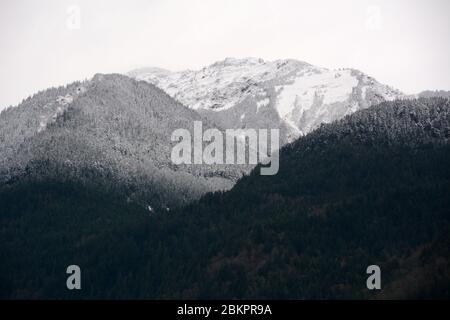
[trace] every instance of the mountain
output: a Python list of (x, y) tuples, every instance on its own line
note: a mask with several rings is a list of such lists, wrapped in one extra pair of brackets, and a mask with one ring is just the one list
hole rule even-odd
[(0, 115), (0, 184), (13, 184), (20, 180), (52, 179), (59, 182), (70, 179), (86, 184), (96, 184), (108, 189), (121, 188), (121, 194), (129, 200), (137, 201), (155, 210), (169, 208), (189, 202), (207, 192), (230, 188), (246, 169), (238, 166), (214, 165), (175, 165), (171, 160), (171, 150), (176, 142), (171, 141), (171, 135), (177, 128), (184, 128), (192, 133), (194, 121), (202, 121), (205, 128), (218, 126), (194, 111), (185, 107), (151, 84), (136, 81), (128, 77), (116, 74), (108, 75), (98, 74), (88, 81), (74, 83), (63, 87), (46, 90), (26, 99), (19, 106), (2, 111)]
[[(216, 298), (260, 298), (313, 299), (336, 298), (450, 298), (450, 166), (450, 100), (439, 98), (387, 102), (355, 113), (341, 120), (323, 126), (282, 149), (280, 155), (280, 172), (272, 177), (257, 175), (257, 169), (249, 176), (242, 178), (229, 192), (206, 196), (198, 203), (183, 210), (184, 225), (191, 229), (195, 223), (199, 231), (190, 240), (209, 239), (190, 251), (193, 256), (198, 249), (205, 253), (194, 258), (203, 262), (184, 287), (173, 286), (180, 295)], [(366, 268), (370, 265), (379, 265), (382, 271), (382, 290), (373, 292), (366, 289)], [(177, 226), (177, 216), (170, 222)], [(190, 242), (184, 239), (187, 249)]]
[(328, 123), (341, 118), (356, 111), (384, 101), (403, 97), (402, 93), (388, 86), (379, 83), (371, 77), (357, 70), (351, 69), (331, 70), (314, 66), (305, 62), (290, 60), (264, 61), (263, 59), (251, 58), (241, 59), (227, 58), (200, 70), (175, 72), (156, 68), (147, 68), (134, 70), (127, 74), (139, 80), (144, 80), (155, 85), (183, 104), (213, 120), (225, 128), (281, 128), (282, 143), (290, 142), (300, 136), (308, 133), (323, 123)]
[[(148, 215), (145, 209), (97, 186), (81, 186), (73, 181), (36, 181), (32, 184), (21, 181), (0, 187), (0, 260), (0, 296), (4, 298), (209, 298), (291, 299), (406, 298), (450, 298), (450, 144), (450, 100), (441, 98), (385, 102), (324, 125), (280, 149), (280, 170), (276, 176), (261, 176), (257, 167), (250, 175), (241, 178), (231, 190), (207, 194), (198, 201), (165, 214)], [(64, 274), (66, 267), (72, 264), (80, 265), (83, 274), (81, 291), (66, 291)], [(382, 290), (369, 291), (366, 286), (368, 265), (377, 265), (381, 268)]]
[(418, 97), (424, 98), (437, 97), (450, 98), (450, 91), (440, 90), (430, 91), (432, 90), (425, 90), (427, 91), (423, 91), (418, 94)]

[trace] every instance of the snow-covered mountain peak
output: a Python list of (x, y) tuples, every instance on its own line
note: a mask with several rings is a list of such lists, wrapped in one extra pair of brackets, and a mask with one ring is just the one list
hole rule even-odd
[(149, 68), (139, 70), (135, 70), (129, 73), (130, 76), (153, 83), (186, 105), (194, 109), (206, 109), (218, 111), (230, 108), (246, 99), (249, 96), (254, 95), (257, 91), (258, 84), (273, 80), (284, 78), (296, 71), (313, 67), (305, 63), (292, 60), (265, 61), (258, 58), (246, 58), (242, 59), (234, 58), (227, 58), (195, 71), (185, 71), (169, 73), (165, 71), (161, 72), (159, 69)]
[(215, 62), (210, 66), (221, 66), (219, 65), (226, 66), (230, 66), (249, 65), (256, 65), (263, 64), (266, 62), (262, 59), (253, 57), (241, 58), (228, 57), (223, 60)]
[(286, 129), (286, 140), (289, 141), (316, 128), (320, 123), (332, 121), (376, 103), (397, 98), (404, 97), (402, 93), (388, 86), (381, 84), (371, 77), (357, 70), (351, 69), (330, 70), (301, 61), (290, 59), (270, 61), (252, 58), (228, 58), (214, 63), (199, 70), (174, 72), (152, 68), (135, 70), (128, 75), (141, 80), (145, 80), (157, 86), (188, 107), (207, 114), (226, 127), (280, 127)]
[(172, 73), (171, 71), (162, 68), (154, 67), (146, 67), (144, 68), (139, 68), (128, 72), (128, 75), (131, 77), (135, 77), (139, 76), (143, 74), (153, 74), (159, 76), (166, 76)]

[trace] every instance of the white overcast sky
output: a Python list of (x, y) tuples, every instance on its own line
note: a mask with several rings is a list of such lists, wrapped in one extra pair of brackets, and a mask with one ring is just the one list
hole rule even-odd
[[(360, 69), (382, 82), (393, 86), (407, 93), (414, 93), (427, 89), (450, 89), (450, 0), (315, 0), (308, 1), (290, 0), (118, 0), (0, 0), (0, 108), (17, 104), (24, 98), (42, 89), (92, 77), (96, 73), (125, 72), (137, 67), (156, 66), (173, 70), (196, 69), (227, 57), (259, 57), (270, 60), (292, 58), (329, 68), (350, 67)], [(80, 23), (77, 29), (76, 8), (80, 10)]]

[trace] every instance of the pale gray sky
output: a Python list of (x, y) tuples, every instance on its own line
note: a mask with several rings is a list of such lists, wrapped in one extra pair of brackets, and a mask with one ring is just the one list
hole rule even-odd
[(352, 67), (362, 70), (382, 82), (393, 86), (407, 93), (413, 93), (427, 89), (450, 89), (450, 18), (450, 0), (313, 0), (309, 1), (289, 0), (55, 0), (0, 0), (0, 108), (17, 104), (24, 98), (42, 89), (92, 77), (96, 73), (125, 72), (139, 66), (156, 66), (173, 70), (196, 69), (226, 57), (259, 57), (270, 60), (292, 58), (329, 68)]

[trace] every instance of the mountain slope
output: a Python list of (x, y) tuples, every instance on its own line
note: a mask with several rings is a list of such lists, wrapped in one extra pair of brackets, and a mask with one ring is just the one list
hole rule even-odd
[(240, 59), (228, 58), (196, 71), (171, 72), (155, 68), (148, 68), (131, 71), (129, 75), (138, 79), (147, 81), (157, 86), (182, 103), (214, 120), (226, 128), (280, 128), (282, 132), (283, 142), (289, 142), (301, 135), (308, 133), (322, 123), (328, 123), (356, 111), (384, 101), (402, 97), (402, 93), (379, 83), (374, 79), (356, 70), (351, 69), (331, 70), (317, 67), (301, 61), (289, 60), (266, 61), (254, 58)]
[(171, 135), (175, 129), (184, 128), (192, 132), (194, 121), (203, 121), (205, 127), (216, 127), (216, 125), (175, 101), (162, 91), (150, 84), (119, 75), (99, 75), (95, 76), (92, 80), (42, 92), (24, 101), (20, 106), (3, 111), (0, 115), (0, 183), (13, 183), (19, 179), (38, 179), (43, 176), (53, 178), (59, 181), (63, 179), (73, 179), (86, 183), (100, 184), (109, 188), (123, 187), (123, 195), (140, 202), (149, 201), (148, 205), (161, 208), (179, 205), (197, 198), (206, 192), (230, 187), (244, 172), (241, 167), (219, 166), (197, 166), (174, 165), (170, 159), (172, 146)]
[[(193, 278), (196, 295), (209, 297), (284, 298), (365, 298), (374, 297), (415, 298), (450, 297), (450, 261), (449, 257), (450, 203), (450, 101), (446, 99), (422, 99), (415, 101), (397, 101), (381, 104), (320, 128), (283, 149), (280, 155), (280, 172), (274, 177), (259, 176), (256, 169), (252, 175), (244, 178), (228, 193), (205, 197), (200, 203), (185, 210), (185, 218), (194, 217), (205, 238), (213, 237), (212, 230), (223, 237), (211, 245), (204, 267), (209, 272), (200, 280)], [(382, 271), (383, 287), (382, 292), (369, 292), (365, 285), (367, 265), (379, 265)]]
[[(0, 280), (2, 297), (13, 298), (95, 298), (285, 298), (289, 299), (358, 298), (450, 298), (450, 196), (450, 103), (448, 99), (434, 98), (388, 102), (360, 111), (337, 122), (323, 126), (282, 149), (280, 155), (280, 172), (274, 176), (260, 176), (258, 168), (242, 179), (229, 191), (206, 195), (199, 201), (185, 208), (166, 214), (149, 216), (142, 208), (124, 203), (113, 193), (104, 193), (102, 189), (86, 189), (71, 183), (52, 184), (44, 181), (31, 185), (20, 183), (0, 189), (1, 224), (0, 235)], [(65, 266), (76, 263), (83, 269), (83, 290), (77, 292), (65, 290)], [(369, 291), (366, 287), (366, 267), (373, 264), (379, 265), (382, 271), (382, 291)]]

